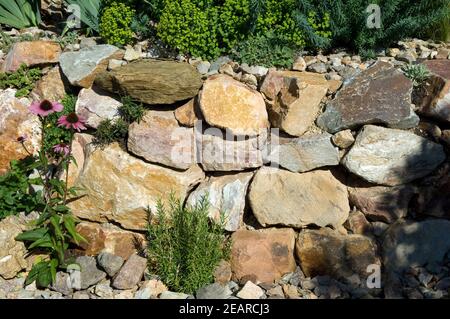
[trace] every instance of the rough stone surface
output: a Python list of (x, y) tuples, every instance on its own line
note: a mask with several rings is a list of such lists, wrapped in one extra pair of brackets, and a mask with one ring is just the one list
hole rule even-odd
[(172, 292), (170, 291), (164, 291), (164, 292), (160, 294), (159, 298), (162, 299), (176, 300), (179, 299), (186, 299), (190, 296), (188, 294)]
[(186, 63), (180, 63), (172, 61), (167, 61), (146, 59), (133, 62), (109, 72), (105, 72), (99, 75), (95, 81), (101, 87), (113, 93), (130, 96), (134, 99), (143, 103), (150, 104), (172, 104), (176, 102), (189, 99), (197, 95), (202, 83), (200, 75), (194, 67)]
[(231, 136), (229, 136), (218, 129), (209, 129), (202, 133), (196, 127), (195, 132), (195, 136), (198, 153), (197, 161), (200, 163), (205, 171), (240, 171), (251, 168), (262, 167), (263, 161), (261, 150), (261, 146), (265, 143), (266, 139), (262, 136), (257, 138), (255, 137), (247, 139), (240, 138), (236, 140)]
[(250, 280), (254, 282), (264, 282), (271, 283), (280, 279), (283, 275), (293, 272), (296, 266), (293, 253), (295, 241), (295, 232), (291, 229), (267, 229), (260, 231), (239, 230), (232, 235), (231, 263), (234, 279), (241, 281), (245, 281)]
[(279, 145), (275, 145), (269, 152), (263, 152), (264, 162), (269, 162), (273, 165), (279, 164), (278, 165), (293, 172), (304, 172), (326, 166), (335, 166), (339, 164), (339, 150), (331, 142), (331, 135), (327, 133), (298, 138), (292, 139), (280, 139)]
[(256, 174), (250, 186), (249, 199), (252, 210), (258, 221), (262, 226), (273, 225), (280, 225), (299, 228), (312, 224), (322, 227), (329, 225), (337, 228), (343, 224), (347, 218), (350, 210), (346, 187), (342, 184), (328, 171), (314, 171), (300, 174), (267, 167), (263, 167)]
[(110, 59), (121, 59), (123, 56), (123, 52), (116, 47), (111, 45), (94, 45), (96, 46), (87, 47), (75, 52), (66, 52), (60, 55), (60, 65), (63, 72), (72, 85), (87, 88), (91, 87), (97, 74), (106, 70)]
[(209, 215), (214, 221), (221, 221), (221, 215), (225, 213), (225, 230), (230, 231), (236, 231), (239, 227), (241, 225), (246, 203), (246, 196), (249, 183), (254, 173), (241, 173), (234, 175), (228, 175), (217, 177), (211, 177), (197, 187), (195, 191), (190, 194), (187, 201), (188, 204), (193, 205), (200, 202), (206, 195), (209, 203)]
[(111, 284), (115, 288), (124, 290), (133, 288), (139, 283), (142, 278), (147, 267), (147, 259), (136, 255), (132, 255), (125, 263), (116, 276)]
[(25, 64), (30, 67), (33, 66), (47, 64), (58, 63), (61, 52), (61, 48), (56, 42), (50, 41), (22, 41), (14, 44), (6, 57), (2, 67), (2, 72), (13, 72), (20, 68), (20, 64)]
[(338, 278), (346, 278), (356, 274), (364, 278), (368, 275), (367, 270), (367, 266), (374, 264), (381, 264), (375, 252), (375, 247), (368, 237), (357, 235), (342, 235), (328, 228), (323, 228), (319, 230), (304, 230), (300, 232), (296, 245), (296, 254), (300, 263), (302, 270), (307, 277), (312, 277), (320, 275), (326, 275)]
[(98, 283), (102, 280), (106, 278), (106, 273), (98, 269), (97, 266), (96, 261), (94, 257), (85, 256), (81, 256), (76, 258), (75, 263), (81, 267), (81, 289), (78, 290), (83, 290), (88, 288)]
[(344, 158), (343, 165), (351, 172), (361, 177), (369, 182), (382, 185), (392, 186), (404, 184), (427, 175), (435, 169), (445, 160), (446, 156), (441, 145), (435, 143), (409, 132), (395, 129), (391, 129), (370, 125), (366, 125), (358, 135), (354, 145)]
[(57, 272), (55, 282), (50, 286), (50, 290), (51, 289), (62, 294), (66, 296), (71, 295), (73, 291), (74, 290), (68, 286), (70, 276), (66, 273), (59, 271), (61, 272)]
[(265, 79), (261, 87), (261, 91), (269, 100), (268, 105), (268, 109), (270, 121), (273, 127), (276, 127), (293, 136), (302, 136), (314, 122), (320, 109), (320, 103), (327, 93), (329, 86), (327, 82), (323, 76), (317, 76), (307, 72), (300, 72), (286, 71), (282, 72), (276, 71), (271, 71)]
[(194, 98), (182, 106), (176, 109), (174, 113), (175, 117), (176, 118), (180, 125), (188, 127), (194, 127), (195, 123), (202, 117), (201, 112), (199, 109), (198, 102), (196, 98)]
[(135, 299), (147, 299), (156, 298), (162, 293), (168, 290), (164, 283), (159, 280), (153, 279), (152, 280), (146, 281), (141, 285), (141, 289), (137, 292), (136, 291)]
[(450, 122), (450, 60), (432, 60), (424, 62), (424, 64), (430, 71), (432, 75), (426, 82), (426, 83), (422, 88), (423, 91), (418, 101), (414, 101), (418, 104), (420, 113), (425, 115), (430, 116), (442, 121)]
[(172, 111), (148, 111), (139, 123), (135, 122), (130, 125), (128, 137), (128, 148), (130, 152), (145, 159), (150, 162), (185, 170), (195, 164), (196, 152), (195, 145), (194, 132), (191, 128), (180, 127)]
[(17, 99), (15, 96), (17, 90), (11, 89), (5, 90), (0, 90), (0, 148), (1, 152), (0, 161), (0, 174), (4, 173), (9, 169), (11, 160), (17, 160), (22, 159), (28, 156), (27, 152), (23, 148), (21, 144), (17, 142), (17, 138), (21, 136), (26, 137), (25, 145), (31, 153), (36, 154), (40, 147), (41, 131), (40, 121), (38, 117), (30, 113), (27, 108), (30, 102), (25, 99)]
[(450, 238), (448, 235), (450, 231), (450, 221), (438, 219), (426, 220), (421, 222), (405, 221), (399, 221), (391, 226), (385, 234), (385, 237), (382, 245), (383, 249), (383, 262), (388, 271), (400, 273), (410, 267), (415, 267), (427, 265), (431, 266), (442, 263), (446, 254), (450, 249)]
[(208, 285), (199, 289), (196, 293), (196, 298), (199, 299), (227, 299), (232, 295), (232, 291), (230, 290), (228, 286), (219, 284), (220, 283), (214, 283), (209, 285)]
[(384, 62), (377, 62), (374, 66), (370, 68), (353, 78), (353, 80), (339, 91), (335, 99), (328, 104), (324, 113), (318, 118), (317, 123), (320, 127), (329, 132), (334, 133), (347, 128), (356, 128), (365, 124), (384, 124), (393, 128), (402, 128), (404, 129), (414, 127), (419, 123), (419, 118), (414, 112), (411, 107), (411, 95), (413, 86), (411, 81), (398, 70), (393, 68), (391, 64)]
[(67, 85), (65, 79), (63, 79), (60, 67), (58, 66), (53, 68), (35, 84), (35, 86), (31, 94), (35, 100), (39, 100), (60, 101), (65, 97), (66, 93), (66, 87)]
[(92, 128), (97, 128), (103, 120), (111, 120), (113, 121), (119, 118), (118, 110), (122, 103), (106, 92), (98, 88), (89, 88), (87, 89), (82, 89), (79, 94), (76, 104), (76, 112), (85, 119), (88, 126)]
[(219, 75), (211, 77), (205, 82), (199, 98), (199, 102), (202, 113), (209, 124), (213, 126), (230, 130), (235, 135), (257, 135), (265, 131), (269, 126), (268, 117), (264, 100), (260, 93), (249, 88), (245, 85), (225, 75)]
[(104, 269), (109, 276), (112, 277), (117, 274), (117, 273), (123, 265), (124, 261), (122, 257), (103, 251), (103, 252), (98, 255), (97, 258), (98, 263), (101, 268)]
[(198, 166), (194, 166), (185, 172), (179, 172), (147, 163), (133, 157), (123, 150), (116, 142), (105, 148), (92, 150), (87, 158), (82, 172), (78, 179), (76, 184), (83, 189), (85, 196), (69, 204), (73, 213), (80, 218), (100, 222), (115, 221), (127, 229), (138, 230), (146, 230), (148, 218), (147, 213), (148, 208), (155, 211), (158, 198), (166, 198), (165, 195), (173, 191), (176, 196), (183, 199), (192, 188), (203, 180), (205, 174)]
[(23, 216), (9, 216), (0, 221), (0, 277), (7, 279), (13, 279), (19, 272), (27, 267), (27, 262), (25, 258), (27, 251), (23, 242), (16, 241), (15, 237), (27, 229), (26, 225), (27, 221)]
[(232, 277), (232, 272), (230, 263), (224, 260), (222, 260), (217, 266), (214, 271), (214, 276), (215, 282), (224, 285), (229, 283)]
[(107, 224), (100, 224), (87, 222), (83, 222), (77, 225), (77, 230), (83, 237), (87, 239), (87, 243), (83, 242), (80, 245), (84, 254), (91, 256), (95, 256), (103, 252), (104, 252), (118, 256), (124, 259), (128, 259), (133, 254), (142, 249), (145, 245), (145, 236), (141, 234), (124, 230), (116, 226)]
[(346, 149), (350, 147), (355, 141), (355, 139), (352, 134), (351, 130), (346, 130), (338, 132), (334, 136), (333, 134), (332, 140), (335, 145), (342, 149)]
[(380, 221), (388, 223), (392, 223), (398, 219), (406, 217), (408, 210), (409, 204), (415, 193), (415, 189), (411, 186), (406, 185), (402, 186), (389, 187), (381, 186), (374, 186), (370, 184), (360, 183), (357, 185), (351, 185), (354, 187), (349, 187), (349, 199), (351, 204), (355, 206), (365, 214), (371, 221)]
[(250, 281), (249, 280), (239, 292), (238, 291), (237, 297), (243, 299), (260, 299), (264, 296), (264, 292), (261, 288)]

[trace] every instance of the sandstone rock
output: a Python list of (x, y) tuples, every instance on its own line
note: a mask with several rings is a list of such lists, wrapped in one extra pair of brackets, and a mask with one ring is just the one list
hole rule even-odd
[(273, 225), (280, 225), (299, 228), (312, 224), (322, 227), (329, 225), (337, 228), (343, 224), (347, 218), (350, 210), (345, 186), (338, 181), (329, 171), (314, 171), (300, 174), (267, 167), (263, 167), (256, 174), (250, 186), (249, 199), (254, 215), (262, 226)]
[(148, 111), (139, 123), (135, 122), (130, 125), (128, 137), (128, 148), (130, 152), (145, 159), (150, 162), (156, 163), (175, 168), (185, 170), (195, 164), (196, 149), (193, 129), (180, 127), (172, 111)]
[(424, 64), (430, 71), (432, 75), (421, 89), (422, 91), (419, 98), (415, 102), (419, 109), (420, 113), (446, 122), (450, 122), (450, 60), (432, 60), (424, 62)]
[(416, 126), (420, 120), (411, 107), (411, 95), (413, 86), (412, 82), (390, 64), (385, 62), (377, 62), (374, 66), (356, 76), (344, 87), (339, 91), (335, 99), (328, 104), (324, 113), (318, 118), (317, 123), (320, 127), (331, 133), (335, 133), (341, 130), (349, 128), (353, 129), (365, 124), (384, 124), (390, 127), (397, 128), (410, 128)]
[(175, 117), (176, 118), (180, 125), (188, 127), (194, 127), (196, 121), (200, 120), (202, 116), (200, 113), (202, 112), (199, 109), (198, 102), (196, 98), (194, 98), (182, 106), (176, 109), (174, 113)]
[(264, 292), (261, 288), (250, 281), (248, 281), (244, 286), (238, 293), (236, 296), (241, 299), (260, 299), (264, 296)]
[(450, 238), (448, 235), (450, 231), (450, 221), (438, 219), (426, 220), (421, 222), (405, 221), (399, 221), (391, 226), (386, 233), (383, 243), (383, 263), (388, 271), (400, 274), (409, 267), (417, 267), (426, 265), (431, 266), (441, 264), (450, 248)]
[(145, 236), (141, 234), (123, 230), (115, 226), (106, 224), (102, 225), (95, 223), (83, 222), (77, 225), (77, 231), (88, 241), (80, 244), (84, 254), (91, 256), (95, 256), (102, 252), (109, 253), (120, 257), (126, 260), (133, 254), (145, 246)]
[(111, 92), (122, 95), (127, 95), (138, 101), (148, 104), (172, 104), (176, 102), (189, 99), (197, 95), (202, 83), (200, 75), (194, 67), (186, 63), (180, 63), (172, 61), (152, 60), (146, 59), (133, 62), (109, 72), (105, 72), (99, 75), (95, 81), (99, 86)]
[(365, 216), (362, 212), (358, 211), (352, 211), (349, 216), (345, 224), (345, 227), (350, 230), (354, 234), (364, 235), (368, 235), (369, 236), (372, 231), (372, 226), (367, 220)]
[(209, 124), (213, 126), (230, 130), (233, 135), (257, 135), (261, 133), (269, 127), (268, 118), (265, 103), (261, 95), (257, 92), (249, 88), (245, 85), (225, 75), (217, 75), (209, 78), (204, 85), (200, 95), (199, 102), (202, 113)]
[(65, 97), (66, 93), (66, 81), (62, 77), (61, 71), (58, 65), (52, 69), (43, 77), (36, 83), (34, 88), (31, 94), (35, 100), (39, 100), (60, 101)]
[(85, 118), (88, 126), (96, 129), (103, 120), (111, 120), (113, 121), (119, 118), (118, 108), (123, 105), (110, 94), (98, 88), (90, 88), (86, 89), (82, 89), (79, 94), (76, 104), (76, 112)]
[(13, 72), (19, 69), (20, 65), (24, 64), (30, 67), (38, 65), (58, 63), (61, 52), (61, 48), (56, 42), (50, 41), (24, 41), (15, 43), (8, 53), (2, 66), (2, 72)]
[(218, 222), (221, 220), (221, 215), (224, 214), (225, 220), (225, 230), (230, 231), (236, 231), (239, 227), (241, 225), (246, 203), (246, 197), (248, 186), (253, 175), (253, 173), (241, 173), (234, 175), (228, 175), (217, 177), (210, 177), (204, 182), (198, 186), (194, 192), (192, 192), (188, 198), (187, 203), (194, 206), (204, 198), (208, 198), (209, 205), (209, 217)]
[(235, 136), (228, 134), (223, 134), (222, 130), (211, 128), (202, 133), (196, 126), (195, 131), (196, 145), (198, 152), (197, 160), (202, 166), (205, 171), (241, 171), (250, 168), (256, 168), (263, 165), (262, 154), (260, 148), (266, 141), (264, 136), (246, 139), (238, 137), (236, 141)]
[(284, 78), (295, 78), (302, 82), (306, 83), (310, 86), (317, 87), (311, 89), (317, 89), (325, 87), (328, 89), (328, 83), (324, 76), (322, 75), (309, 72), (282, 71), (271, 70), (267, 75), (264, 80), (261, 86), (260, 91), (265, 95), (268, 100), (274, 101), (277, 97), (280, 91), (284, 87)]
[(308, 128), (312, 125), (320, 109), (320, 103), (327, 93), (329, 86), (327, 82), (323, 76), (306, 72), (300, 72), (286, 71), (282, 72), (276, 71), (271, 71), (266, 77), (261, 87), (261, 91), (271, 102), (268, 103), (268, 109), (270, 121), (273, 127), (277, 127), (289, 134), (293, 136), (300, 136), (306, 132)]
[(439, 50), (438, 48), (438, 52), (436, 56), (436, 59), (442, 59), (447, 60), (450, 55), (450, 49), (444, 48), (440, 48)]
[(295, 270), (296, 265), (293, 253), (295, 241), (295, 232), (291, 229), (267, 229), (258, 231), (239, 230), (232, 235), (231, 263), (234, 279), (242, 281), (247, 281), (271, 283), (280, 279), (282, 276)]
[(97, 74), (106, 70), (110, 59), (121, 59), (123, 56), (123, 52), (116, 47), (111, 45), (97, 45), (95, 46), (87, 47), (75, 52), (66, 52), (60, 55), (60, 65), (63, 72), (72, 85), (87, 88), (91, 87)]
[(427, 175), (435, 169), (445, 160), (446, 156), (441, 145), (435, 143), (406, 131), (385, 128), (371, 125), (367, 125), (361, 131), (358, 136), (354, 145), (344, 158), (343, 165), (351, 172), (372, 183), (390, 186), (394, 186), (404, 184)]
[(9, 216), (0, 221), (0, 278), (9, 279), (13, 278), (22, 270), (27, 268), (27, 262), (25, 258), (27, 251), (23, 242), (16, 241), (15, 238), (24, 231), (28, 230), (27, 224), (32, 220), (21, 216)]
[(265, 162), (269, 162), (273, 165), (278, 165), (293, 172), (306, 172), (320, 167), (329, 166), (334, 166), (339, 164), (339, 151), (331, 142), (331, 135), (327, 133), (298, 138), (292, 139), (280, 139), (280, 144), (275, 146), (268, 152), (263, 152)]
[[(84, 164), (86, 155), (88, 151), (90, 144), (93, 140), (95, 138), (91, 135), (83, 133), (75, 133), (74, 138), (72, 142), (72, 155), (75, 159), (77, 165), (70, 165), (69, 168), (68, 186), (70, 187), (74, 186), (75, 183), (79, 176), (82, 171)], [(65, 181), (65, 172), (61, 179)]]
[(344, 236), (328, 228), (323, 228), (319, 230), (304, 230), (300, 232), (296, 245), (296, 254), (299, 260), (301, 268), (307, 277), (313, 277), (319, 275), (328, 275), (337, 278), (346, 278), (356, 274), (364, 278), (368, 276), (367, 270), (367, 266), (374, 264), (380, 264), (379, 260), (375, 252), (375, 248), (372, 242), (366, 237), (359, 235), (352, 235)]
[(142, 278), (147, 267), (147, 259), (134, 254), (127, 260), (121, 269), (113, 280), (112, 285), (115, 288), (124, 290), (133, 288), (138, 284)]
[(98, 255), (97, 260), (100, 267), (105, 270), (107, 274), (111, 277), (112, 277), (117, 274), (117, 273), (123, 265), (124, 261), (122, 257), (103, 251)]
[(351, 204), (355, 206), (365, 214), (371, 221), (380, 221), (388, 223), (392, 223), (398, 219), (406, 217), (408, 210), (409, 204), (415, 193), (415, 189), (411, 186), (406, 185), (393, 187), (375, 186), (368, 184), (361, 183), (358, 185), (354, 185), (354, 187), (349, 187), (349, 199)]
[(0, 162), (0, 174), (4, 173), (9, 169), (11, 160), (17, 160), (25, 158), (28, 154), (17, 140), (20, 137), (26, 137), (25, 144), (30, 153), (36, 154), (40, 148), (41, 132), (41, 124), (39, 118), (28, 111), (29, 100), (23, 99), (17, 99), (15, 96), (17, 90), (11, 89), (0, 91), (0, 147), (1, 151)]
[[(84, 290), (96, 284), (102, 280), (106, 278), (106, 273), (105, 273), (97, 268), (96, 259), (93, 257), (86, 256), (76, 257), (75, 263), (81, 267), (81, 285), (78, 290)], [(78, 287), (72, 287), (76, 289)]]
[(103, 149), (92, 150), (89, 154), (77, 183), (84, 191), (85, 196), (69, 204), (75, 216), (88, 220), (100, 222), (112, 221), (120, 224), (125, 228), (135, 230), (144, 230), (147, 226), (147, 207), (153, 211), (156, 207), (156, 203), (159, 198), (165, 199), (167, 194), (173, 191), (176, 197), (185, 198), (188, 192), (204, 178), (204, 174), (198, 166), (193, 167), (185, 172), (178, 172), (158, 166), (146, 163), (129, 155), (126, 151), (122, 150), (118, 144), (115, 143)]
[(298, 57), (295, 61), (292, 68), (295, 71), (306, 71), (306, 66), (307, 68), (306, 62), (303, 57)]
[(355, 139), (352, 134), (351, 130), (346, 130), (338, 132), (334, 136), (333, 134), (332, 140), (335, 145), (342, 149), (345, 149), (350, 147), (355, 141)]

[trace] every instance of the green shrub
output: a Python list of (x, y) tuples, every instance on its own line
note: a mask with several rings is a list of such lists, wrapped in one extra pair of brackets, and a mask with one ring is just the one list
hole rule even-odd
[(217, 7), (211, 6), (205, 4), (201, 5), (195, 4), (202, 1), (188, 0), (174, 0), (166, 3), (157, 28), (157, 34), (167, 44), (179, 50), (183, 53), (188, 53), (194, 56), (209, 59), (213, 59), (219, 56), (221, 52), (218, 39), (218, 17), (219, 15)]
[(278, 38), (285, 40), (286, 43), (291, 43), (299, 47), (305, 46), (306, 42), (303, 30), (297, 27), (296, 22), (292, 15), (295, 10), (296, 0), (286, 0), (282, 1), (276, 0), (265, 0), (265, 11), (258, 17), (256, 27), (256, 32), (263, 34), (272, 31), (276, 33)]
[(77, 97), (72, 95), (66, 95), (64, 99), (61, 102), (64, 107), (63, 111), (60, 113), (54, 113), (47, 116), (46, 121), (46, 133), (44, 137), (43, 145), (46, 153), (53, 153), (52, 147), (55, 145), (60, 143), (69, 144), (71, 140), (71, 133), (66, 129), (57, 126), (57, 122), (58, 118), (62, 115), (66, 115), (70, 113), (75, 112), (75, 108)]
[(137, 122), (139, 123), (143, 117), (145, 112), (145, 109), (143, 105), (135, 103), (131, 98), (131, 97), (126, 96), (121, 99), (122, 105), (123, 106), (120, 106), (118, 111), (120, 116), (125, 122), (130, 123)]
[(221, 259), (227, 258), (228, 252), (228, 247), (225, 243), (223, 228), (222, 224), (211, 223), (208, 214), (208, 202), (206, 198), (193, 207), (183, 207), (182, 203), (171, 195), (169, 203), (169, 212), (160, 201), (157, 206), (156, 221), (151, 220), (148, 230), (149, 238), (149, 245), (148, 250), (150, 270), (159, 276), (164, 283), (172, 290), (191, 294), (201, 287), (213, 281), (213, 271)]
[(112, 121), (108, 119), (101, 122), (97, 128), (96, 132), (94, 134), (94, 138), (93, 143), (99, 147), (103, 147), (117, 141), (121, 142), (127, 137), (128, 133), (128, 128), (129, 124), (122, 119), (119, 119), (115, 121)]
[[(297, 0), (297, 5), (299, 9), (296, 13), (297, 20), (305, 19), (306, 13), (312, 11), (317, 12), (322, 16), (327, 13), (330, 15), (330, 24), (333, 37), (333, 44), (336, 46), (346, 46), (361, 52), (368, 52), (375, 51), (379, 48), (383, 48), (387, 47), (395, 42), (408, 37), (420, 37), (426, 35), (429, 27), (441, 21), (450, 15), (450, 9), (448, 0), (380, 0), (376, 1), (368, 0)], [(381, 29), (374, 28), (370, 29), (367, 26), (367, 20), (370, 13), (365, 12), (369, 5), (373, 3), (379, 5), (381, 9)]]
[(135, 14), (135, 10), (123, 3), (113, 1), (110, 5), (103, 10), (101, 15), (99, 28), (101, 37), (109, 44), (123, 46), (132, 42), (133, 38), (133, 32), (131, 26)]
[(33, 173), (34, 167), (34, 160), (30, 157), (28, 157), (23, 160), (15, 160), (11, 162), (9, 171), (5, 174), (0, 176), (0, 220), (11, 215), (16, 215), (22, 212), (27, 214), (37, 210), (44, 205), (41, 192), (34, 192), (31, 185), (37, 185), (40, 183), (36, 180), (28, 178)]
[(34, 87), (35, 83), (41, 78), (42, 74), (41, 70), (38, 68), (33, 68), (29, 69), (25, 64), (22, 64), (16, 72), (0, 73), (0, 89), (12, 88), (17, 89), (16, 97), (22, 97), (26, 96), (31, 92)]
[(224, 0), (224, 3), (220, 9), (219, 29), (218, 30), (220, 35), (221, 47), (228, 51), (229, 50), (235, 47), (236, 44), (244, 40), (248, 37), (250, 29), (249, 30), (250, 14), (250, 0)]
[(427, 80), (430, 76), (430, 72), (426, 66), (422, 64), (418, 64), (416, 65), (407, 65), (402, 69), (404, 73), (408, 78), (412, 80), (414, 86), (419, 86)]
[(260, 65), (268, 67), (277, 67), (290, 68), (294, 61), (295, 51), (290, 44), (291, 43), (284, 38), (280, 38), (273, 32), (269, 32), (263, 35), (258, 35), (252, 36), (245, 41), (240, 43), (236, 48), (233, 55), (239, 62), (248, 64), (249, 65)]

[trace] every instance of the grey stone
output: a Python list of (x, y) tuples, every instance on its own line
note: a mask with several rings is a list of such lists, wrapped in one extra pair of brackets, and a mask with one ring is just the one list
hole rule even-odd
[(69, 274), (62, 272), (57, 272), (55, 282), (49, 288), (64, 295), (70, 295), (73, 291), (73, 289), (69, 287), (69, 282), (70, 278)]
[(215, 283), (208, 285), (199, 289), (196, 293), (197, 300), (198, 299), (225, 299), (229, 298), (232, 294), (232, 291), (227, 287), (229, 286), (224, 286), (218, 283)]
[(159, 297), (161, 299), (188, 299), (189, 295), (188, 294), (172, 292), (170, 291), (166, 291), (162, 293), (161, 293)]
[(325, 132), (324, 134), (292, 139), (281, 139), (279, 145), (275, 145), (269, 152), (263, 152), (263, 157), (265, 162), (269, 162), (273, 165), (278, 165), (293, 172), (306, 172), (318, 168), (326, 166), (334, 166), (339, 165), (339, 150), (335, 147), (331, 141), (331, 135)]
[(106, 272), (110, 277), (112, 277), (118, 273), (124, 262), (123, 258), (119, 256), (117, 256), (107, 252), (103, 252), (98, 255), (97, 260), (99, 264)]
[(308, 70), (309, 70), (316, 73), (320, 73), (322, 74), (327, 72), (327, 68), (325, 63), (315, 63), (309, 66), (308, 65)]
[(400, 130), (385, 128), (371, 125), (367, 125), (359, 133), (355, 143), (351, 149), (343, 159), (343, 165), (351, 172), (361, 177), (369, 182), (382, 185), (393, 186), (404, 184), (425, 176), (429, 174), (439, 166), (446, 158), (444, 151), (442, 146), (412, 133)]
[[(81, 285), (79, 290), (83, 290), (88, 288), (96, 284), (102, 280), (106, 278), (106, 273), (98, 269), (97, 266), (96, 261), (94, 257), (86, 256), (76, 257), (75, 263), (81, 267)], [(77, 289), (77, 286), (72, 288)]]
[(400, 71), (395, 68), (390, 64), (385, 62), (377, 62), (374, 66), (364, 71), (346, 83), (342, 89), (338, 92), (336, 98), (327, 104), (326, 110), (317, 120), (317, 125), (331, 133), (335, 133), (344, 129), (353, 129), (365, 124), (384, 124), (390, 127), (404, 129), (414, 127), (419, 123), (419, 119), (412, 109), (411, 95), (413, 87), (412, 82)]
[(66, 52), (60, 55), (60, 65), (63, 72), (73, 86), (80, 86), (88, 89), (94, 81), (95, 77), (98, 73), (106, 70), (110, 59), (120, 59), (123, 57), (123, 53), (117, 47), (110, 45), (97, 45), (93, 46), (87, 47), (77, 52)]
[(243, 71), (246, 73), (251, 74), (255, 76), (260, 78), (264, 76), (268, 73), (269, 69), (265, 67), (261, 66), (248, 66), (248, 64), (244, 63), (243, 62), (240, 67), (242, 71)]
[(200, 74), (204, 75), (208, 73), (211, 65), (208, 61), (203, 61), (199, 63), (196, 68), (197, 68), (197, 70)]
[(144, 258), (137, 255), (132, 255), (125, 263), (120, 270), (114, 279), (113, 278), (112, 286), (117, 289), (122, 289), (122, 290), (134, 288), (140, 281), (143, 277), (145, 271), (147, 267), (147, 259)]

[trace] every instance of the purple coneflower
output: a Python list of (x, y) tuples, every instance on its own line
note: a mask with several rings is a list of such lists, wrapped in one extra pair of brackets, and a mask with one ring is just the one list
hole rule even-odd
[(30, 105), (29, 110), (32, 114), (39, 115), (43, 117), (47, 116), (55, 112), (61, 112), (63, 109), (63, 105), (57, 102), (51, 102), (48, 100), (44, 100), (41, 102), (34, 102)]
[(86, 130), (85, 123), (85, 119), (84, 119), (75, 113), (71, 113), (67, 115), (65, 115), (60, 117), (58, 121), (58, 126), (62, 126), (68, 129), (73, 129), (78, 131), (79, 132), (82, 130)]
[(58, 154), (62, 154), (66, 156), (70, 153), (70, 149), (69, 145), (68, 145), (64, 143), (61, 143), (54, 146), (53, 147), (53, 151)]

